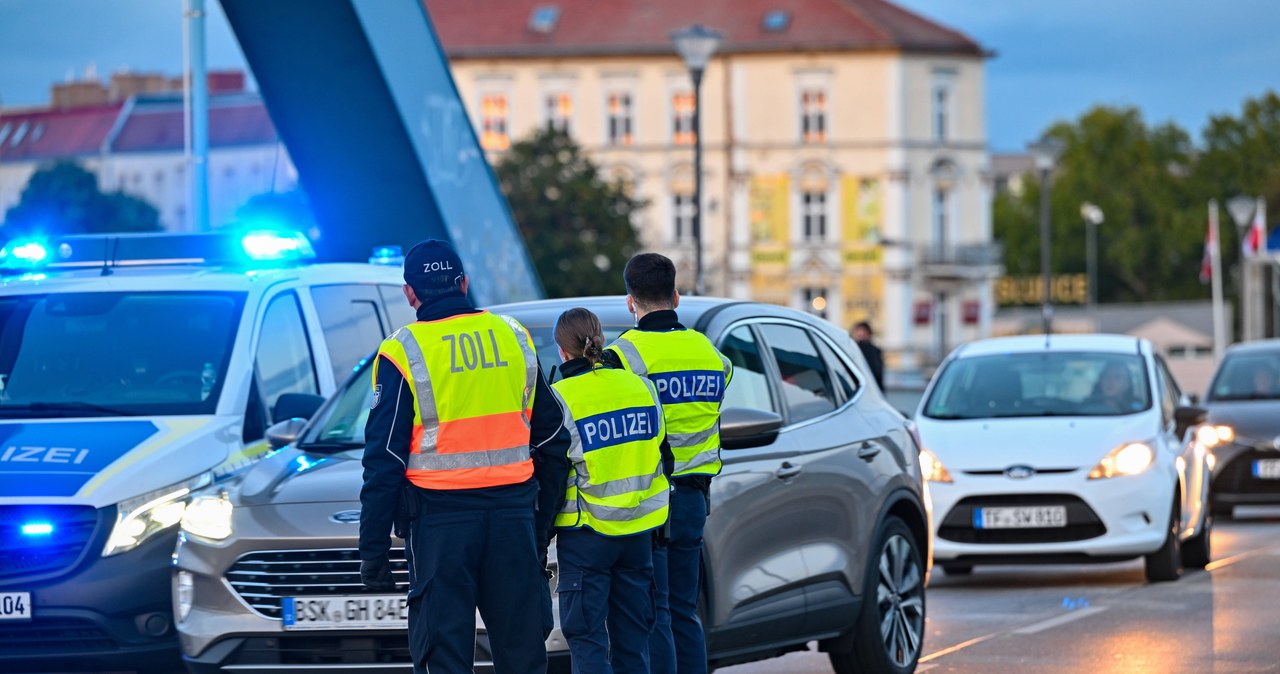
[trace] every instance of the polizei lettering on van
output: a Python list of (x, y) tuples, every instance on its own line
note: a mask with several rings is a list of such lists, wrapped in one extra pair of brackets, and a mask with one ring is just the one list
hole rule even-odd
[(720, 403), (723, 398), (725, 376), (723, 371), (679, 371), (647, 375), (656, 387), (662, 405), (694, 402), (703, 402)]
[(487, 339), (482, 337), (480, 331), (467, 332), (442, 336), (442, 340), (449, 343), (451, 357), (450, 362), (450, 372), (457, 373), (473, 370), (508, 366), (509, 362), (502, 359), (494, 330), (487, 330)]
[(632, 407), (595, 415), (576, 421), (577, 427), (584, 452), (637, 441), (653, 439), (657, 434), (657, 407)]
[(13, 462), (69, 464), (75, 465), (82, 464), (89, 454), (89, 449), (82, 449), (58, 447), (9, 446), (0, 455), (0, 462)]

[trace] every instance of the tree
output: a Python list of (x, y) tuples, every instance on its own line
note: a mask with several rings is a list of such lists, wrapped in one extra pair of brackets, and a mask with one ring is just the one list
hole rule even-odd
[(549, 297), (563, 297), (625, 292), (621, 269), (639, 246), (632, 218), (645, 204), (630, 195), (628, 187), (620, 181), (608, 181), (601, 174), (599, 167), (587, 157), (565, 132), (547, 129), (515, 143), (494, 169)]
[[(1189, 173), (1193, 159), (1192, 146), (1187, 132), (1171, 124), (1148, 128), (1137, 109), (1097, 106), (1074, 122), (1055, 124), (1047, 133), (1065, 145), (1051, 184), (1052, 266), (1054, 274), (1086, 272), (1086, 230), (1079, 211), (1085, 201), (1100, 205), (1106, 221), (1098, 229), (1099, 301), (1152, 301), (1198, 298), (1205, 294), (1197, 275), (1204, 242), (1204, 208), (1191, 191)], [(993, 207), (995, 235), (1005, 243), (1007, 268), (1011, 274), (1039, 273), (1039, 211), (1040, 185), (1036, 176), (1028, 176), (1026, 191), (1019, 195), (1000, 195)]]
[(78, 164), (68, 161), (60, 161), (35, 171), (23, 191), (19, 202), (7, 211), (3, 227), (3, 236), (10, 239), (27, 235), (83, 234), (156, 231), (160, 229), (158, 211), (149, 202), (120, 192), (104, 193), (99, 189), (96, 176)]

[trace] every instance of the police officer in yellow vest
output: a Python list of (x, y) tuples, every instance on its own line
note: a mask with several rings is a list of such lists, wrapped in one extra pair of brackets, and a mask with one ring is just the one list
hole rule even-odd
[(637, 319), (636, 328), (625, 332), (609, 349), (626, 369), (647, 378), (655, 385), (664, 413), (667, 435), (675, 461), (670, 514), (670, 532), (668, 544), (654, 549), (657, 620), (648, 646), (653, 674), (707, 674), (706, 642), (697, 609), (699, 595), (703, 531), (710, 504), (710, 479), (720, 472), (719, 408), (732, 372), (731, 364), (705, 336), (680, 324), (675, 310), (680, 299), (675, 287), (675, 267), (669, 258), (651, 252), (635, 255), (624, 269), (628, 307)]
[(559, 316), (554, 335), (564, 364), (559, 369), (564, 378), (551, 385), (566, 410), (565, 422), (571, 437), (569, 456), (573, 469), (568, 478), (565, 505), (556, 520), (561, 628), (569, 646), (574, 674), (649, 674), (647, 644), (654, 622), (652, 532), (667, 523), (670, 484), (663, 468), (664, 422), (655, 387), (643, 378), (601, 363), (604, 339), (598, 318), (586, 308), (574, 308)]
[(515, 319), (473, 309), (466, 297), (469, 282), (455, 249), (441, 240), (426, 240), (410, 250), (405, 259), (405, 293), (419, 320), (400, 329), (380, 345), (374, 368), (374, 397), (367, 423), (360, 528), (361, 579), (368, 588), (393, 593), (398, 586), (388, 556), (398, 505), (414, 514), (405, 529), (409, 577), (409, 642), (415, 673), (468, 674), (473, 670), (477, 608), (487, 627), (495, 670), (500, 674), (542, 674), (546, 667), (545, 641), (552, 627), (550, 593), (542, 564), (569, 470), (566, 456), (569, 438), (560, 405), (541, 376), (529, 333)]

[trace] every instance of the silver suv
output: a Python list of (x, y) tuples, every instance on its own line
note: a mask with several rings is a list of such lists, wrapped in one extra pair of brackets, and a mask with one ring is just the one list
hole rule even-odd
[[(882, 397), (850, 337), (830, 324), (799, 312), (758, 303), (688, 297), (680, 306), (681, 321), (707, 334), (735, 366), (722, 414), (724, 472), (713, 481), (711, 512), (705, 534), (703, 612), (713, 667), (774, 657), (818, 641), (839, 674), (857, 671), (912, 672), (922, 649), (929, 526), (916, 442), (904, 419)], [(296, 420), (273, 427), (270, 438), (285, 449), (262, 461), (232, 486), (200, 496), (188, 511), (174, 571), (175, 610), (186, 664), (193, 671), (322, 671), (359, 665), (363, 671), (406, 671), (409, 667), (402, 596), (376, 595), (359, 584), (357, 547), (363, 430), (370, 399), (370, 367), (360, 367), (304, 428)], [(564, 309), (583, 305), (600, 315), (609, 340), (631, 326), (623, 299), (614, 297), (541, 301), (493, 307), (493, 311), (514, 316), (531, 330), (545, 371), (552, 376), (558, 360), (550, 328)], [(557, 628), (547, 643), (554, 665), (565, 666), (568, 649)], [(489, 659), (483, 625), (478, 623), (477, 666), (482, 670)], [(408, 586), (401, 550), (392, 552), (397, 579)]]

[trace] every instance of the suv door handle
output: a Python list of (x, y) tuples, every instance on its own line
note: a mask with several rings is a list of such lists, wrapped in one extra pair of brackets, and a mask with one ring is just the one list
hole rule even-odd
[(792, 464), (789, 462), (783, 462), (781, 466), (775, 472), (775, 476), (780, 479), (786, 480), (797, 476), (802, 470), (802, 466)]
[(863, 460), (870, 461), (879, 454), (881, 450), (879, 446), (872, 444), (868, 442), (864, 442), (857, 452), (857, 456)]

